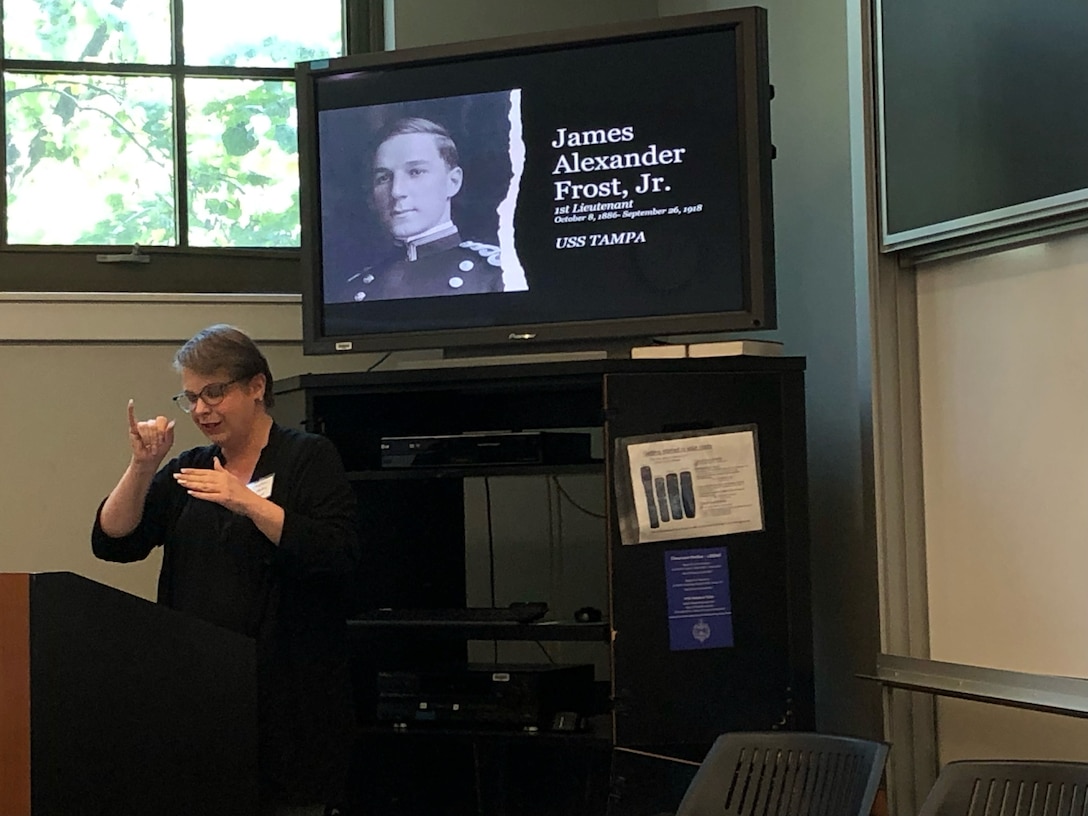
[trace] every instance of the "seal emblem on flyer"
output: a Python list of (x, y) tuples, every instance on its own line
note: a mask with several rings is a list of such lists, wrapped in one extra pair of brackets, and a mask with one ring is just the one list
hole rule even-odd
[(703, 643), (710, 639), (711, 633), (711, 629), (710, 625), (700, 618), (692, 627), (692, 635), (698, 642)]

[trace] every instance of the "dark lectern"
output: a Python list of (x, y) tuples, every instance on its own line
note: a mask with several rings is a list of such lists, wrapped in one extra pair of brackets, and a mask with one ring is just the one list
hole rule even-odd
[(257, 713), (253, 640), (69, 573), (0, 574), (0, 813), (8, 816), (173, 816), (257, 813)]

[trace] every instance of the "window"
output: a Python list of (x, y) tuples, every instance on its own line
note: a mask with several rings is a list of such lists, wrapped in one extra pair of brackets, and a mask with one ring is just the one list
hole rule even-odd
[[(359, 30), (375, 24), (366, 0), (354, 0), (350, 9), (337, 0), (169, 0), (0, 0), (0, 60), (5, 92), (0, 129), (6, 148), (6, 182), (0, 204), (0, 288), (28, 288), (5, 279), (14, 268), (50, 266), (49, 257), (74, 253), (93, 260), (92, 248), (142, 246), (169, 256), (212, 256), (292, 258), (300, 241), (293, 63), (343, 54), (348, 37), (345, 21), (360, 20)], [(229, 291), (292, 291), (284, 286), (155, 284), (114, 286), (57, 284), (34, 286), (29, 288), (118, 288)], [(89, 276), (97, 280), (130, 274), (115, 267)], [(372, 34), (354, 31), (354, 41), (369, 45)]]

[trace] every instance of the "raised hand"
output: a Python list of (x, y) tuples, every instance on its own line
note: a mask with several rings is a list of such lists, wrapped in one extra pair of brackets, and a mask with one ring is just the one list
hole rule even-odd
[(175, 422), (161, 415), (151, 420), (137, 421), (134, 406), (134, 401), (130, 399), (128, 405), (129, 440), (132, 451), (133, 464), (142, 469), (157, 470), (162, 461), (173, 445)]
[(247, 501), (251, 502), (257, 497), (244, 483), (226, 470), (217, 456), (213, 461), (213, 469), (193, 468), (181, 468), (179, 472), (174, 474), (176, 481), (193, 497), (219, 504), (236, 513), (246, 514)]

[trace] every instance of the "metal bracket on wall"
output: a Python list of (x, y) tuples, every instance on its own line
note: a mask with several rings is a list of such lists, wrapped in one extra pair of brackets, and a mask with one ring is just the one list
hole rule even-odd
[(878, 682), (885, 686), (1038, 711), (1088, 718), (1088, 680), (1077, 678), (1020, 672), (884, 654), (877, 657), (876, 675), (857, 675)]
[(143, 263), (145, 264), (150, 262), (150, 256), (142, 252), (139, 244), (134, 244), (128, 253), (110, 254), (100, 254), (96, 255), (96, 261), (100, 263)]

